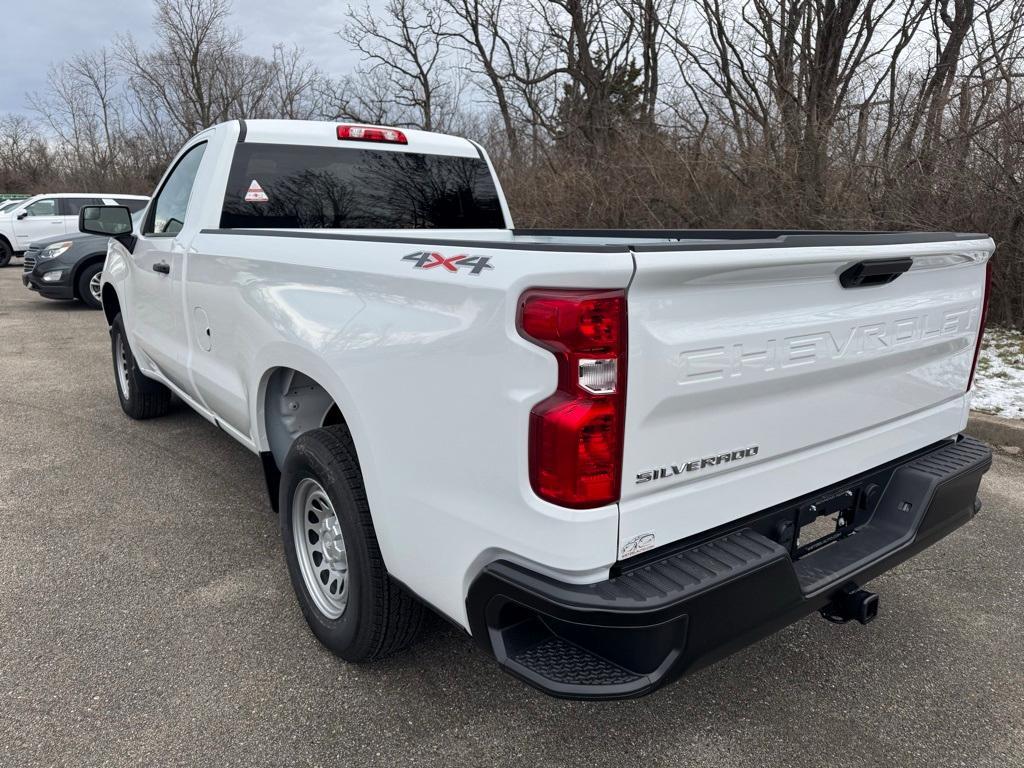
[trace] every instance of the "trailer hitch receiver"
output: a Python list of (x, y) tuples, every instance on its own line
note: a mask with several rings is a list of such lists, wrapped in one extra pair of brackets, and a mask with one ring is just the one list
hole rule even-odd
[(879, 608), (879, 596), (866, 590), (857, 588), (854, 584), (846, 587), (826, 606), (820, 609), (820, 614), (827, 620), (834, 623), (846, 623), (851, 620), (856, 620), (864, 626), (876, 618)]

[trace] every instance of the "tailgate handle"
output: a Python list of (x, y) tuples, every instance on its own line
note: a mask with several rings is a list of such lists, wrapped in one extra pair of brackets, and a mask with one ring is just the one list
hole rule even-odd
[(863, 287), (888, 284), (910, 269), (913, 263), (913, 259), (909, 257), (888, 259), (867, 260), (856, 263), (842, 272), (839, 277), (840, 283), (844, 288)]

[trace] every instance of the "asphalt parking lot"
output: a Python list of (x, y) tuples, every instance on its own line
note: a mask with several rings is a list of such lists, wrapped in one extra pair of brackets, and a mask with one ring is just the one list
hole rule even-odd
[(324, 651), (307, 630), (292, 594), (257, 458), (180, 404), (165, 419), (132, 423), (118, 408), (103, 315), (75, 304), (44, 301), (23, 288), (17, 263), (0, 271), (0, 746), (0, 766), (85, 765), (284, 765), (772, 766), (1024, 766), (1024, 459), (1000, 453), (982, 486), (983, 512), (970, 525), (871, 584), (881, 596), (881, 617), (870, 626), (835, 626), (811, 617), (714, 666), (641, 700), (611, 703), (568, 702), (547, 698), (504, 674), (460, 632), (437, 620), (410, 653), (372, 666), (349, 666)]

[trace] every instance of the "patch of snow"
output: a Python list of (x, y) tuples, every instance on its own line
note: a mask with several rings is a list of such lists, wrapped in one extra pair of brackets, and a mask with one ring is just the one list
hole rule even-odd
[(985, 333), (978, 364), (971, 407), (975, 410), (993, 414), (1007, 418), (1024, 419), (1024, 332), (997, 328), (988, 328)]

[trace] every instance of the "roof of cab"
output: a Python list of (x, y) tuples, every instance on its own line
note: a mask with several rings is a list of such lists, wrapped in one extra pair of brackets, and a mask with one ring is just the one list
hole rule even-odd
[(240, 141), (258, 143), (293, 144), (298, 145), (344, 147), (390, 151), (398, 151), (471, 157), (477, 157), (481, 154), (476, 145), (464, 138), (438, 133), (402, 128), (396, 128), (407, 137), (408, 145), (358, 141), (338, 140), (336, 128), (340, 125), (365, 125), (356, 123), (319, 121), (256, 119), (244, 121), (244, 130), (241, 121), (233, 121), (231, 125), (238, 125), (240, 129)]

